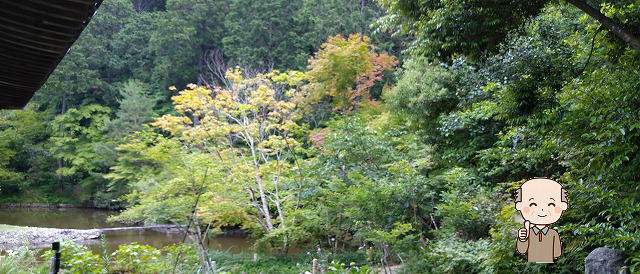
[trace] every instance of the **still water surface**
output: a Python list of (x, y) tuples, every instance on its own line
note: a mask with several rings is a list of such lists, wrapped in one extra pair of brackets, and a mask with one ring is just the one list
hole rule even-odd
[[(72, 229), (87, 229), (117, 227), (124, 227), (127, 225), (116, 223), (109, 223), (106, 221), (107, 217), (119, 213), (115, 211), (111, 211), (94, 209), (38, 209), (9, 208), (5, 209), (0, 209), (0, 224), (17, 225), (21, 226), (42, 227)], [(130, 230), (128, 231), (120, 231), (106, 232), (107, 248), (111, 251), (116, 250), (119, 245), (135, 242), (152, 246), (156, 248), (161, 248), (168, 245), (181, 242), (184, 236), (179, 233), (168, 233), (151, 230)], [(253, 244), (253, 240), (240, 236), (217, 236), (210, 239), (209, 247), (214, 249), (223, 250), (227, 250), (234, 253), (251, 250)], [(89, 247), (95, 251), (101, 250), (100, 241), (88, 242)]]

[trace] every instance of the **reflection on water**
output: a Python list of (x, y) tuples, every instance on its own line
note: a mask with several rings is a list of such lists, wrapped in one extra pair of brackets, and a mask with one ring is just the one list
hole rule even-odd
[[(4, 209), (0, 209), (0, 224), (4, 224), (24, 226), (57, 228), (76, 229), (86, 229), (116, 227), (124, 227), (124, 224), (112, 223), (106, 223), (106, 218), (119, 212), (113, 211), (90, 209), (19, 209), (8, 208)], [(135, 242), (158, 248), (173, 244), (182, 242), (183, 238), (183, 233), (169, 233), (152, 230), (131, 230), (127, 231), (113, 231), (104, 233), (107, 240), (107, 247), (110, 253), (117, 249), (119, 245)], [(220, 250), (227, 250), (234, 253), (250, 250), (254, 242), (246, 237), (236, 236), (218, 236), (209, 238), (208, 247)], [(99, 239), (85, 243), (95, 252), (102, 253), (102, 248)]]
[(115, 223), (107, 223), (106, 218), (119, 212), (113, 211), (90, 209), (36, 209), (14, 208), (4, 208), (0, 210), (0, 224), (4, 224), (24, 226), (57, 228), (76, 229), (106, 228), (108, 227), (121, 227), (126, 225)]

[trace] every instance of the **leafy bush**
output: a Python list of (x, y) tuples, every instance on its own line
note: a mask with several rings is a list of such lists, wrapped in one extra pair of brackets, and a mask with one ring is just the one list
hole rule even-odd
[(192, 273), (197, 272), (200, 266), (199, 256), (195, 245), (185, 244), (174, 244), (162, 248), (163, 256), (159, 263), (159, 269), (169, 270), (173, 271), (174, 267), (177, 273)]
[(14, 273), (18, 274), (27, 273), (47, 273), (48, 269), (47, 265), (45, 264), (38, 263), (36, 259), (36, 251), (32, 250), (25, 246), (23, 246), (15, 250), (7, 250), (5, 255), (0, 257), (0, 273)]
[(489, 249), (489, 240), (467, 241), (453, 237), (451, 238), (443, 238), (438, 241), (432, 242), (423, 253), (423, 257), (414, 261), (408, 263), (406, 269), (409, 273), (480, 273), (483, 269), (482, 262), (486, 260)]
[(438, 210), (438, 214), (441, 218), (441, 228), (442, 232), (452, 234), (454, 233), (463, 239), (474, 240), (487, 237), (489, 232), (489, 228), (494, 222), (495, 212), (498, 211), (497, 205), (488, 192), (480, 190), (478, 193), (465, 193), (455, 190), (444, 194), (444, 200), (437, 205)]
[(523, 269), (527, 261), (517, 254), (515, 247), (515, 236), (514, 232), (522, 225), (517, 223), (513, 219), (515, 208), (511, 203), (501, 208), (500, 212), (497, 217), (494, 226), (490, 229), (491, 241), (487, 255), (486, 260), (483, 262), (485, 271), (491, 273), (502, 273), (509, 272), (514, 269)]
[[(65, 269), (72, 273), (102, 273), (106, 267), (103, 263), (102, 258), (98, 255), (94, 254), (85, 246), (73, 243), (74, 242), (63, 242), (60, 244), (61, 260), (61, 269)], [(48, 250), (43, 254), (43, 258), (48, 261), (54, 254), (54, 250)]]
[(356, 266), (355, 263), (350, 263), (349, 267), (348, 265), (347, 267), (345, 263), (341, 263), (333, 261), (332, 261), (328, 267), (326, 273), (337, 274), (370, 274), (375, 272), (367, 266)]
[(269, 256), (259, 255), (256, 261), (254, 260), (253, 255), (248, 253), (244, 253), (234, 254), (226, 251), (210, 250), (210, 257), (211, 261), (215, 261), (219, 269), (228, 271), (231, 273), (288, 273), (295, 274), (311, 270), (311, 258), (304, 255), (290, 257), (288, 256)]
[(160, 271), (160, 259), (161, 251), (147, 245), (141, 245), (137, 243), (132, 243), (130, 244), (120, 246), (116, 251), (112, 253), (113, 265), (111, 269), (115, 271), (139, 273), (156, 273)]

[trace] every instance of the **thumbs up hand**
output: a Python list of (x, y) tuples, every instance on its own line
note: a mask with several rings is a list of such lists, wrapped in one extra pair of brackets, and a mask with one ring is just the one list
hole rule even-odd
[(519, 229), (518, 232), (518, 237), (520, 241), (526, 241), (529, 235), (530, 226), (530, 222), (529, 221), (525, 221), (524, 226), (524, 228)]

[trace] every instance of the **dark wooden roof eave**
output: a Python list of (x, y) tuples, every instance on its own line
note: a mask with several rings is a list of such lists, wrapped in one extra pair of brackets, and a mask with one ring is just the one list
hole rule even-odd
[(22, 109), (34, 95), (36, 91), (40, 89), (87, 25), (103, 0), (0, 0), (0, 109)]

